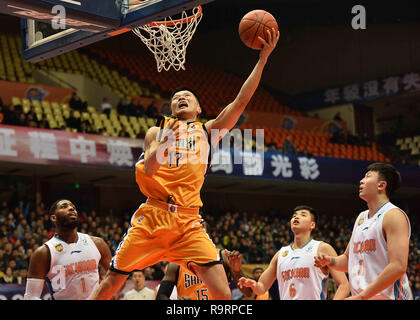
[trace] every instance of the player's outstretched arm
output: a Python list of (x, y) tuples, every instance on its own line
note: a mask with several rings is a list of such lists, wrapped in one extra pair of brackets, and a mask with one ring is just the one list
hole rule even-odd
[(395, 283), (406, 271), (408, 262), (409, 246), (409, 224), (404, 214), (399, 209), (393, 209), (386, 214), (383, 220), (383, 230), (387, 245), (389, 263), (382, 271), (374, 281), (370, 284), (361, 292), (357, 296), (353, 296), (347, 299), (356, 300), (361, 299), (363, 300), (368, 299), (378, 294)]
[(268, 37), (268, 41), (266, 41), (260, 37), (259, 38), (263, 43), (264, 45), (259, 54), (259, 59), (252, 72), (242, 86), (234, 101), (224, 108), (220, 114), (218, 115), (216, 119), (210, 120), (206, 123), (206, 127), (209, 132), (212, 130), (220, 130), (224, 129), (231, 130), (237, 122), (249, 102), (254, 94), (259, 84), (263, 70), (269, 56), (277, 44), (280, 35), (279, 31), (271, 30), (267, 30)]
[(272, 285), (276, 278), (277, 272), (277, 261), (279, 252), (277, 252), (271, 261), (268, 267), (261, 275), (257, 283), (255, 280), (244, 278), (246, 277), (241, 277), (238, 281), (238, 287), (240, 288), (244, 286), (246, 287), (250, 287), (256, 295), (261, 295), (266, 293)]
[[(350, 290), (350, 286), (347, 277), (345, 273), (334, 269), (328, 266), (329, 271), (331, 274), (337, 286), (337, 289), (335, 294), (333, 300), (342, 300), (349, 296)], [(329, 243), (322, 242), (319, 247), (318, 252), (319, 253), (325, 254), (332, 257), (337, 257), (337, 254), (333, 247)]]
[(50, 262), (51, 256), (48, 247), (45, 245), (41, 245), (33, 254), (30, 260), (26, 288), (24, 296), (24, 300), (40, 300), (40, 299), (44, 285), (44, 280), (49, 272)]

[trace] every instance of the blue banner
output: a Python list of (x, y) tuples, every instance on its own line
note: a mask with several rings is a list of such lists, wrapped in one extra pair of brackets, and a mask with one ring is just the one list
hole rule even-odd
[(309, 109), (319, 107), (338, 105), (352, 103), (356, 103), (373, 100), (416, 91), (420, 90), (420, 72), (412, 72), (405, 74), (386, 77), (386, 78), (371, 80), (361, 83), (355, 83), (333, 88), (330, 88), (313, 92), (301, 94), (294, 97), (290, 103), (294, 108), (301, 109)]
[[(0, 300), (23, 300), (25, 292), (26, 286), (25, 284), (0, 284)], [(44, 286), (43, 293), (42, 291), (41, 298), (43, 300), (51, 300), (51, 296), (46, 286)]]
[[(373, 162), (331, 158), (294, 155), (288, 155), (275, 151), (258, 152), (254, 151), (244, 151), (233, 149), (221, 148), (215, 152), (210, 170), (211, 174), (239, 177), (288, 181), (342, 184), (349, 184), (358, 185), (366, 172), (366, 168)], [(400, 171), (402, 178), (402, 187), (420, 188), (420, 167), (416, 166), (402, 165), (394, 165)]]

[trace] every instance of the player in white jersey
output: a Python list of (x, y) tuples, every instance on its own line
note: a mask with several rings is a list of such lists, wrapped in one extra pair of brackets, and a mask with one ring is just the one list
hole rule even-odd
[(367, 204), (368, 210), (361, 212), (355, 222), (351, 238), (344, 254), (337, 257), (332, 257), (326, 254), (320, 254), (315, 259), (315, 265), (321, 267), (329, 266), (335, 269), (348, 272), (352, 296), (348, 299), (357, 300), (374, 299), (405, 300), (412, 299), (406, 272), (409, 251), (410, 223), (406, 214), (399, 208), (389, 202), (390, 196), (401, 184), (401, 175), (392, 165), (383, 163), (375, 163), (368, 166), (366, 174), (360, 182), (359, 195)]
[(71, 201), (62, 199), (55, 202), (50, 209), (50, 217), (56, 227), (56, 234), (42, 246), (37, 249), (31, 257), (30, 262), (27, 282), (24, 300), (39, 300), (44, 286), (45, 279), (51, 293), (52, 299), (63, 300), (79, 300), (88, 299), (96, 287), (99, 283), (99, 267), (101, 267), (105, 273), (110, 264), (111, 258), (111, 253), (107, 244), (100, 238), (77, 232), (77, 228), (79, 220), (77, 210)]
[(294, 234), (294, 239), (293, 243), (280, 249), (272, 259), (268, 267), (259, 278), (258, 282), (252, 279), (240, 278), (238, 285), (250, 287), (258, 295), (264, 294), (271, 286), (277, 277), (280, 300), (317, 300), (326, 299), (326, 286), (329, 273), (330, 272), (338, 288), (334, 297), (334, 300), (343, 299), (349, 295), (349, 284), (346, 275), (342, 272), (336, 271), (327, 267), (322, 269), (316, 268), (313, 263), (315, 255), (322, 253), (334, 256), (338, 256), (332, 246), (324, 242), (318, 241), (311, 238), (311, 232), (316, 226), (317, 215), (314, 209), (308, 206), (298, 206), (294, 210), (291, 220), (291, 229)]

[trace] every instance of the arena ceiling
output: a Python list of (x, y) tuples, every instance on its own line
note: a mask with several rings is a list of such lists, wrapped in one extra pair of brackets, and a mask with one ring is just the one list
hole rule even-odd
[(411, 23), (420, 22), (420, 16), (416, 7), (416, 1), (401, 0), (397, 2), (393, 1), (379, 1), (373, 0), (367, 1), (345, 0), (336, 1), (326, 0), (245, 0), (240, 1), (236, 0), (217, 0), (204, 6), (205, 13), (212, 17), (211, 21), (203, 21), (202, 25), (210, 26), (213, 28), (224, 27), (240, 20), (244, 13), (259, 8), (271, 12), (283, 26), (323, 26), (348, 25), (352, 17), (351, 10), (354, 5), (362, 5), (366, 8), (368, 24)]

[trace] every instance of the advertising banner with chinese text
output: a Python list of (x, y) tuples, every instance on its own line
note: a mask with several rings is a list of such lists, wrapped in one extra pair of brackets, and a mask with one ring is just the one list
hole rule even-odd
[[(24, 127), (0, 125), (0, 167), (2, 161), (32, 164), (65, 165), (92, 167), (132, 169), (143, 151), (143, 140), (136, 139), (109, 137), (98, 135)], [(216, 148), (209, 174), (259, 179), (270, 179), (288, 181), (351, 184), (358, 184), (370, 162), (322, 157), (291, 155), (283, 154), (275, 150), (263, 151), (236, 149), (229, 147)], [(402, 176), (404, 187), (420, 188), (420, 171), (418, 166), (396, 165)]]
[(359, 103), (364, 101), (368, 101), (416, 91), (420, 90), (420, 72), (412, 72), (406, 74), (391, 76), (381, 79), (370, 80), (362, 83), (355, 83), (337, 87), (307, 93), (295, 96), (291, 104), (298, 109), (307, 110), (312, 108), (353, 103)]

